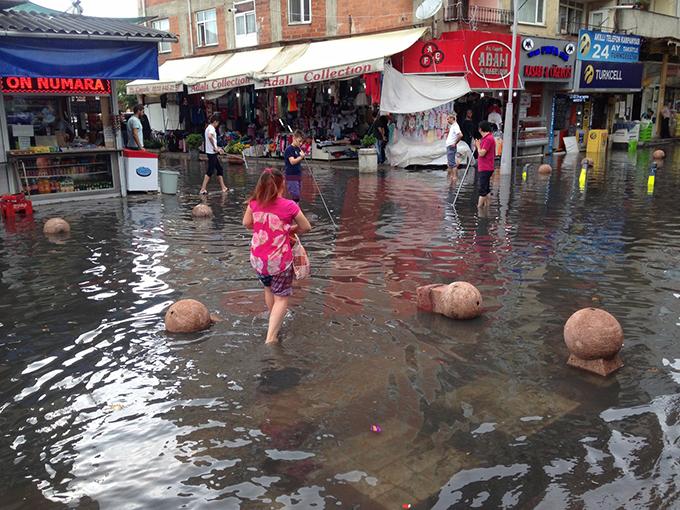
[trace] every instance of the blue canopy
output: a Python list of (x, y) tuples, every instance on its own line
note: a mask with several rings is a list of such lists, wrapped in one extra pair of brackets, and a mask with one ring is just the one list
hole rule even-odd
[(20, 37), (0, 37), (0, 76), (16, 76), (37, 77), (123, 79), (127, 80), (140, 79), (158, 79), (158, 67), (157, 42), (143, 42), (132, 40), (102, 40), (86, 38)]

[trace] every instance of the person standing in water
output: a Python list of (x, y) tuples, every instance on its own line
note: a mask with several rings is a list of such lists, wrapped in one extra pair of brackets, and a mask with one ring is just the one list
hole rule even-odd
[(216, 131), (220, 123), (220, 115), (216, 113), (211, 116), (208, 126), (205, 128), (205, 149), (208, 159), (208, 168), (199, 193), (203, 195), (207, 194), (207, 186), (212, 175), (216, 173), (218, 181), (221, 187), (221, 190), (224, 194), (230, 190), (225, 184), (223, 176), (224, 171), (218, 158), (218, 154), (224, 154), (224, 150), (217, 145), (217, 138)]
[(293, 135), (292, 144), (285, 149), (284, 156), (284, 162), (286, 186), (288, 195), (290, 199), (296, 202), (300, 202), (301, 192), (301, 177), (302, 171), (301, 162), (306, 156), (305, 151), (301, 149), (304, 139), (304, 135), (301, 131), (296, 130)]
[(264, 296), (267, 307), (270, 312), (266, 344), (278, 343), (278, 335), (288, 308), (288, 302), (291, 295), (294, 276), (291, 236), (295, 234), (301, 235), (311, 230), (311, 225), (296, 202), (283, 198), (286, 182), (283, 174), (280, 170), (267, 168), (262, 173), (254, 191), (249, 200), (242, 222), (246, 228), (254, 230), (250, 247), (250, 262), (264, 288)]
[(492, 132), (494, 128), (492, 124), (487, 121), (482, 121), (479, 126), (479, 131), (482, 137), (481, 140), (476, 140), (475, 144), (478, 152), (477, 167), (479, 178), (479, 192), (478, 209), (487, 208), (490, 204), (490, 180), (494, 171), (495, 163), (495, 140)]
[(449, 125), (449, 130), (446, 142), (447, 165), (450, 173), (455, 172), (458, 165), (456, 158), (458, 142), (463, 138), (462, 132), (457, 122), (457, 115), (452, 111), (447, 117), (447, 121)]

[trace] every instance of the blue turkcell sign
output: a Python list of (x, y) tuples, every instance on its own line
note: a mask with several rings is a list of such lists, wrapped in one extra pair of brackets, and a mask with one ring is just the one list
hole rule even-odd
[(643, 64), (637, 62), (633, 63), (613, 62), (578, 61), (576, 70), (577, 74), (576, 83), (576, 90), (585, 91), (593, 91), (597, 90), (610, 91), (614, 91), (618, 90), (625, 91), (639, 90), (642, 84)]
[(150, 176), (152, 172), (150, 168), (141, 166), (143, 167), (138, 167), (136, 170), (137, 175), (141, 177), (146, 177)]
[(637, 62), (639, 59), (639, 55), (641, 40), (640, 36), (600, 32), (582, 29), (579, 32), (577, 55), (578, 60), (617, 62)]

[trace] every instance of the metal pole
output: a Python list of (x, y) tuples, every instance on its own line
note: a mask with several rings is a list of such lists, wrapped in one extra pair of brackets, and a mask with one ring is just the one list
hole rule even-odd
[(513, 99), (516, 55), (517, 23), (517, 2), (520, 0), (511, 0), (513, 7), (513, 14), (512, 37), (511, 53), (510, 76), (504, 125), (503, 138), (503, 143), (501, 159), (501, 175), (510, 174), (512, 170), (512, 145), (513, 141), (512, 130), (513, 108)]

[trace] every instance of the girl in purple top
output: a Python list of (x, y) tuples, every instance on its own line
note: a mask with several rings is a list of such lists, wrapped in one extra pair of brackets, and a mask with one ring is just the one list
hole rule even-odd
[(265, 301), (270, 313), (266, 344), (278, 342), (278, 334), (287, 311), (289, 297), (292, 293), (292, 284), (294, 277), (291, 235), (307, 233), (312, 227), (295, 201), (282, 198), (285, 191), (285, 179), (282, 171), (266, 168), (260, 177), (254, 191), (249, 200), (243, 219), (243, 226), (254, 231), (250, 248), (250, 261), (264, 287)]

